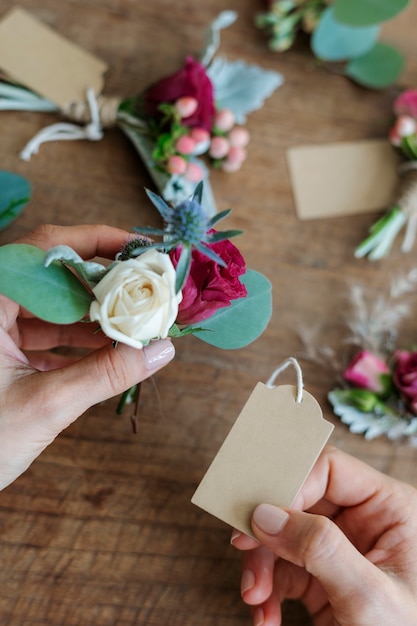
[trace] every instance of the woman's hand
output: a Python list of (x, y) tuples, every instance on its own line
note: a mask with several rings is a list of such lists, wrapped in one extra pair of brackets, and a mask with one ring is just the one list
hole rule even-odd
[(242, 598), (252, 607), (254, 626), (276, 626), (281, 624), (281, 603), (286, 598), (298, 598), (302, 600), (317, 626), (413, 626), (417, 623), (417, 491), (409, 485), (396, 481), (337, 449), (328, 447), (322, 454), (290, 510), (284, 510), (265, 503), (257, 507), (252, 519), (253, 532), (261, 544), (249, 537), (233, 531), (232, 544), (243, 551)]
[[(159, 340), (140, 350), (119, 344), (116, 349), (102, 333), (94, 333), (96, 325), (82, 323), (65, 326), (50, 324), (34, 318), (9, 299), (0, 294), (0, 488), (4, 488), (28, 468), (30, 464), (55, 437), (91, 406), (116, 395), (153, 374), (174, 357), (174, 348), (170, 340)], [(42, 226), (17, 242), (34, 245), (45, 250), (59, 244), (69, 245), (85, 259), (91, 259), (97, 256), (113, 259), (129, 238), (129, 233), (106, 225), (68, 227)], [(47, 351), (58, 346), (72, 346), (95, 349), (86, 356), (78, 360)]]

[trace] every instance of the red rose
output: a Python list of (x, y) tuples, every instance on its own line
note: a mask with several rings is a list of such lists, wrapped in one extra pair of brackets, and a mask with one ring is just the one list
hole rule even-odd
[(145, 111), (148, 115), (158, 115), (159, 111), (158, 108), (161, 103), (175, 103), (179, 98), (186, 97), (194, 97), (198, 102), (198, 106), (195, 112), (187, 118), (183, 119), (182, 122), (185, 126), (203, 128), (207, 130), (211, 130), (215, 113), (213, 86), (207, 74), (204, 66), (191, 57), (187, 57), (184, 67), (174, 74), (166, 77), (161, 80), (147, 90), (144, 95)]
[[(246, 271), (245, 261), (238, 249), (228, 239), (208, 246), (224, 260), (227, 266), (223, 267), (194, 248), (192, 255), (192, 260), (190, 272), (182, 291), (183, 297), (179, 307), (176, 323), (180, 325), (190, 325), (208, 318), (214, 314), (216, 310), (230, 305), (232, 300), (248, 296), (246, 286), (241, 283), (239, 279)], [(169, 253), (175, 268), (178, 262), (181, 250), (177, 248)]]
[(394, 383), (400, 393), (402, 398), (414, 413), (417, 413), (417, 352), (410, 352), (397, 350), (394, 355), (395, 360), (394, 373)]

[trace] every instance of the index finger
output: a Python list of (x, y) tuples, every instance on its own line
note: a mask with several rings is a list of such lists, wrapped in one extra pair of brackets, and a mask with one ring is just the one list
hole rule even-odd
[(98, 224), (92, 225), (66, 226), (60, 226), (47, 224), (38, 227), (33, 231), (16, 241), (16, 243), (23, 243), (32, 245), (42, 249), (46, 250), (57, 245), (67, 245), (74, 249), (79, 255), (85, 259), (91, 259), (97, 256), (112, 259), (134, 235), (130, 234), (126, 231), (121, 229)]

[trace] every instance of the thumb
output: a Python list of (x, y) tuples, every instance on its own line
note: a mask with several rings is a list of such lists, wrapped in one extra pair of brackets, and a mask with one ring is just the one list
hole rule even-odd
[(258, 539), (278, 556), (296, 565), (304, 568), (321, 583), (335, 612), (340, 608), (346, 611), (348, 602), (355, 602), (357, 611), (361, 598), (364, 604), (368, 603), (370, 593), (381, 587), (381, 577), (383, 573), (367, 560), (350, 542), (338, 527), (329, 518), (293, 510), (284, 510), (268, 504), (262, 504), (255, 509), (252, 520), (252, 529)]
[[(175, 350), (171, 340), (158, 340), (139, 350), (120, 343), (115, 348), (110, 344), (93, 352), (84, 358), (64, 368), (38, 373), (37, 377), (31, 377), (35, 396), (40, 394), (44, 400), (42, 413), (46, 427), (57, 434), (93, 405), (115, 396), (149, 377), (174, 358)], [(43, 380), (41, 385), (38, 376)]]

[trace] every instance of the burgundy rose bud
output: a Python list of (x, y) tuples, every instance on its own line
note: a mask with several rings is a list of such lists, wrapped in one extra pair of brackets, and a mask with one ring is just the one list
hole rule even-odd
[(353, 359), (344, 373), (344, 377), (346, 381), (358, 387), (370, 390), (378, 393), (382, 393), (388, 390), (390, 382), (389, 375), (390, 371), (387, 365), (381, 358), (370, 352), (365, 350), (358, 353)]
[[(241, 283), (239, 279), (246, 271), (246, 265), (243, 257), (235, 245), (228, 240), (224, 240), (208, 246), (228, 264), (224, 268), (195, 249), (192, 253), (192, 260), (190, 272), (182, 291), (183, 298), (179, 308), (176, 323), (181, 326), (194, 324), (210, 317), (219, 309), (230, 305), (233, 300), (247, 296), (246, 286)], [(179, 247), (170, 252), (171, 262), (176, 267), (181, 251)]]
[(148, 89), (144, 94), (145, 113), (152, 116), (159, 116), (159, 107), (162, 103), (175, 104), (180, 98), (194, 98), (197, 102), (197, 106), (194, 112), (182, 120), (182, 124), (189, 127), (198, 127), (211, 130), (215, 114), (213, 85), (207, 74), (204, 66), (191, 57), (187, 57), (184, 67), (177, 72), (162, 79)]
[(404, 401), (414, 413), (417, 413), (417, 352), (402, 351), (398, 350), (394, 355), (395, 362), (394, 369), (394, 383)]

